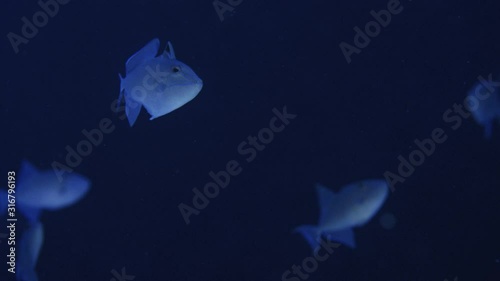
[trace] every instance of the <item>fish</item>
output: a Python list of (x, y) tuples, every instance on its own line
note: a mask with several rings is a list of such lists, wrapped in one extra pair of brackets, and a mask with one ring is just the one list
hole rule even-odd
[(316, 189), (320, 210), (320, 215), (318, 225), (302, 225), (295, 228), (293, 232), (302, 234), (315, 253), (320, 249), (320, 240), (324, 237), (331, 241), (335, 241), (355, 249), (356, 244), (352, 228), (361, 226), (367, 223), (377, 212), (382, 206), (388, 196), (389, 187), (385, 180), (381, 179), (369, 179), (351, 183), (345, 186), (337, 193), (330, 190), (321, 184), (316, 184)]
[(39, 221), (38, 221), (31, 224), (27, 230), (23, 233), (19, 242), (17, 265), (16, 279), (19, 281), (38, 281), (38, 277), (35, 271), (35, 269), (38, 259), (43, 244), (44, 238), (44, 231), (43, 224)]
[(491, 86), (496, 84), (494, 83), (490, 83), (485, 85), (484, 81), (475, 84), (469, 91), (465, 102), (474, 119), (480, 126), (484, 127), (484, 132), (483, 137), (486, 139), (491, 139), (493, 133), (493, 129), (495, 121), (500, 122), (500, 92), (498, 88)]
[[(44, 210), (58, 210), (73, 205), (84, 197), (90, 189), (91, 183), (89, 179), (77, 173), (72, 173), (67, 175), (60, 181), (53, 170), (41, 171), (28, 161), (24, 160), (21, 164), (17, 179), (17, 185), (14, 193), (17, 209), (31, 222), (35, 222), (39, 220), (40, 212)], [(7, 191), (1, 190), (0, 197), (2, 201), (0, 211), (2, 211), (6, 208), (7, 196)]]
[(126, 65), (126, 73), (124, 77), (119, 73), (120, 83), (120, 92), (117, 105), (121, 105), (123, 100), (125, 103), (125, 111), (130, 127), (134, 125), (143, 105), (147, 111), (151, 115), (150, 120), (163, 116), (184, 105), (196, 97), (203, 87), (203, 82), (189, 66), (176, 59), (174, 49), (171, 43), (167, 41), (167, 47), (161, 54), (157, 55), (160, 50), (160, 42), (158, 38), (154, 38), (141, 49), (127, 60)]

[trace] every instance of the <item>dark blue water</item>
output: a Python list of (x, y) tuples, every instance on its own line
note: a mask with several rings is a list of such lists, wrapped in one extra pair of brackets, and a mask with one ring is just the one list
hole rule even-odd
[[(455, 131), (442, 115), (455, 104), (462, 104), (467, 92), (480, 76), (485, 77), (500, 70), (499, 5), (496, 1), (466, 2), (446, 1), (400, 1), (400, 11), (357, 53), (352, 54), (348, 63), (339, 46), (342, 41), (354, 46), (355, 26), (362, 28), (374, 18), (369, 12), (387, 8), (388, 1), (232, 1), (234, 10), (222, 13), (223, 21), (211, 1), (72, 1), (59, 7), (59, 11), (25, 43), (19, 43), (17, 54), (7, 35), (11, 32), (22, 36), (23, 16), (30, 20), (40, 8), (36, 1), (4, 2), (1, 11), (1, 122), (1, 176), (18, 169), (23, 158), (46, 170), (56, 161), (64, 164), (68, 146), (74, 148), (85, 138), (81, 131), (96, 129), (104, 118), (111, 120), (114, 129), (76, 166), (75, 172), (91, 178), (92, 188), (88, 195), (74, 206), (43, 214), (45, 240), (36, 269), (40, 280), (171, 280), (244, 281), (269, 280), (361, 281), (388, 280), (500, 280), (500, 201), (500, 126), (496, 126), (490, 141), (483, 138), (483, 129), (471, 117), (465, 118)], [(318, 213), (314, 184), (320, 182), (335, 190), (351, 182), (366, 178), (383, 178), (386, 171), (398, 174), (399, 154), (405, 158), (417, 148), (414, 141), (432, 138), (432, 131), (440, 127), (448, 137), (402, 182), (397, 183), (380, 211), (367, 225), (355, 229), (357, 249), (340, 246), (310, 273), (283, 278), (282, 274), (312, 254), (304, 238), (291, 232), (297, 225), (317, 223)], [(178, 58), (190, 66), (205, 83), (198, 97), (170, 114), (151, 121), (144, 110), (133, 128), (110, 108), (119, 93), (118, 73), (124, 73), (125, 61), (153, 37), (172, 41)], [(181, 202), (192, 206), (193, 188), (201, 189), (212, 180), (208, 173), (225, 170), (229, 161), (237, 161), (240, 171), (187, 225), (178, 207)], [(268, 126), (275, 113), (284, 109), (296, 116), (263, 147), (243, 155), (238, 146)], [(0, 280), (15, 280), (14, 275), (7, 272), (6, 243), (3, 239)], [(397, 221), (394, 227), (386, 230), (379, 221), (383, 214), (393, 214)], [(114, 276), (123, 269), (128, 279)]]

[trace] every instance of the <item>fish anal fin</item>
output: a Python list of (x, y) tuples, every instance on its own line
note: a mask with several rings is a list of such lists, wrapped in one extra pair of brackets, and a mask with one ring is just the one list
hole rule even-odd
[(126, 91), (124, 91), (125, 103), (126, 103), (125, 107), (125, 111), (130, 125), (132, 127), (136, 121), (142, 107), (142, 104), (134, 100), (129, 97)]

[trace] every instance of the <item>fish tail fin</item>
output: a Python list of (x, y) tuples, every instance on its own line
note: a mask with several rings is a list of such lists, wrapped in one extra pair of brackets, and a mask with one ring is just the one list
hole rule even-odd
[(318, 227), (313, 225), (302, 225), (296, 228), (295, 228), (293, 232), (302, 234), (312, 249), (315, 251), (320, 248), (320, 244), (321, 234)]

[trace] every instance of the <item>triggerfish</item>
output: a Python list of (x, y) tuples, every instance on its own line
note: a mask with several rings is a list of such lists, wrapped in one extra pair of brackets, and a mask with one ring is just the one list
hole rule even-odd
[(320, 184), (316, 185), (317, 194), (320, 207), (320, 216), (318, 225), (303, 225), (296, 228), (295, 231), (301, 233), (310, 245), (314, 251), (318, 251), (320, 244), (320, 238), (325, 237), (329, 240), (339, 242), (352, 248), (356, 245), (352, 228), (363, 225), (371, 219), (382, 206), (388, 195), (389, 188), (385, 180), (366, 180), (355, 182), (343, 187), (337, 194)]
[(172, 44), (168, 41), (168, 51), (165, 49), (159, 56), (160, 42), (156, 37), (126, 61), (126, 77), (120, 76), (120, 86), (119, 105), (124, 97), (125, 103), (125, 112), (129, 122), (130, 126), (134, 125), (143, 105), (151, 116), (151, 120), (169, 113), (187, 103), (197, 96), (201, 90), (203, 85), (202, 81), (189, 66), (176, 59)]

